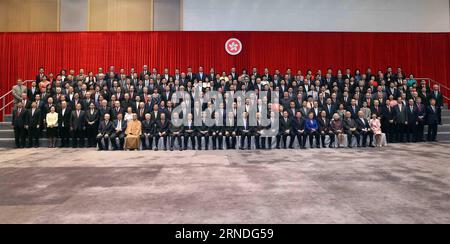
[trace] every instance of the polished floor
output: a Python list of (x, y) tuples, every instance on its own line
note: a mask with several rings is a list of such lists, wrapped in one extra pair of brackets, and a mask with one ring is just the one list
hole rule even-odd
[(336, 149), (245, 151), (125, 152), (98, 152), (91, 149), (38, 149), (0, 150), (0, 223), (450, 223), (450, 143), (430, 144), (397, 144), (381, 149)]

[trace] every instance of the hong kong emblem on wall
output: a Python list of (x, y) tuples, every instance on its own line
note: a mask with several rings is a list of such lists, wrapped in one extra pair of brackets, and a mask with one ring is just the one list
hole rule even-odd
[(225, 44), (225, 49), (227, 53), (234, 56), (239, 54), (240, 53), (241, 53), (243, 46), (242, 48), (242, 44), (240, 40), (236, 38), (231, 38), (227, 40)]

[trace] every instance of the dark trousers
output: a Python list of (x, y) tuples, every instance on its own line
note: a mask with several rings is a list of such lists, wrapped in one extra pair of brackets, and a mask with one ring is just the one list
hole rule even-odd
[(307, 135), (303, 133), (297, 132), (296, 131), (295, 135), (297, 138), (300, 148), (305, 148), (307, 137)]
[(158, 134), (154, 136), (155, 138), (155, 146), (157, 150), (159, 146), (159, 139), (162, 137), (163, 139), (163, 144), (164, 144), (163, 148), (166, 149), (167, 149), (167, 141), (168, 137), (167, 134), (163, 135), (163, 136), (161, 136)]
[[(146, 149), (152, 149), (153, 141), (153, 137), (152, 135), (148, 135), (148, 136), (144, 134), (142, 134), (141, 137), (142, 148), (145, 150)], [(147, 142), (148, 140), (148, 144)]]
[(406, 133), (406, 138), (407, 142), (416, 142), (417, 140), (417, 127), (416, 123), (408, 123)]
[(203, 136), (205, 139), (205, 150), (208, 150), (209, 148), (209, 134), (200, 134), (200, 132), (198, 136), (197, 134), (197, 142), (198, 150), (202, 150), (202, 144), (201, 146), (202, 138)]
[(170, 147), (173, 148), (175, 143), (175, 139), (176, 141), (177, 139), (178, 145), (180, 148), (183, 148), (181, 134), (176, 134), (178, 135), (173, 135), (171, 136), (171, 140)]
[(195, 150), (196, 145), (195, 140), (195, 135), (192, 133), (185, 133), (184, 136), (184, 150), (187, 150), (188, 142), (189, 138), (191, 140), (192, 148), (192, 150)]
[(416, 141), (422, 142), (423, 140), (424, 142), (424, 127), (425, 123), (424, 122), (419, 120), (419, 121), (416, 128)]
[(317, 131), (311, 131), (307, 133), (308, 135), (310, 146), (310, 148), (313, 148), (313, 140), (315, 136), (316, 142), (316, 147), (320, 148), (320, 133)]
[(327, 131), (321, 133), (321, 135), (322, 147), (326, 147), (325, 141), (326, 139), (326, 135), (328, 135), (330, 139), (329, 145), (327, 146), (332, 146), (334, 145), (334, 141), (335, 137), (334, 133), (330, 132), (325, 132)]
[[(372, 145), (373, 143), (373, 132), (371, 131), (363, 132), (365, 131), (360, 131), (359, 133), (361, 137), (362, 135), (362, 146), (365, 147), (367, 146), (367, 139), (369, 136), (370, 141), (369, 145)], [(360, 145), (359, 143), (358, 141), (358, 145)]]
[(15, 143), (15, 144), (17, 148), (21, 148), (26, 147), (26, 143), (27, 131), (24, 127), (14, 127)]
[(429, 124), (428, 127), (428, 141), (436, 141), (437, 137), (438, 124), (436, 123), (432, 123), (434, 124)]
[[(213, 143), (213, 149), (215, 150), (216, 148), (223, 149), (223, 134), (220, 132), (215, 132), (212, 137)], [(217, 145), (217, 141), (218, 143), (218, 148)]]
[(396, 142), (402, 143), (403, 141), (404, 143), (405, 136), (407, 129), (407, 125), (405, 124), (399, 123), (395, 125)]
[(99, 150), (109, 150), (109, 135), (105, 134), (106, 135), (99, 135), (96, 137), (97, 143)]
[(61, 127), (60, 130), (61, 146), (62, 147), (69, 147), (70, 141), (70, 128), (68, 127)]
[[(111, 143), (113, 147), (113, 150), (119, 150), (117, 149), (123, 150), (124, 146), (124, 142), (125, 136), (123, 133), (116, 133), (114, 132), (111, 136)], [(118, 138), (119, 140), (119, 144), (118, 146), (116, 139)]]
[(382, 125), (382, 132), (386, 134), (386, 138), (388, 142), (388, 143), (392, 143), (396, 140), (395, 135), (395, 125), (396, 124), (387, 122), (383, 124)]
[(236, 136), (234, 135), (228, 135), (230, 136), (226, 136), (226, 141), (227, 149), (235, 149), (236, 147)]
[(278, 150), (280, 148), (281, 140), (283, 141), (283, 148), (286, 149), (287, 149), (287, 137), (290, 136), (290, 139), (289, 146), (292, 146), (293, 140), (293, 135), (292, 137), (290, 133), (282, 133), (278, 134), (276, 138), (277, 138), (277, 146), (276, 146)]
[(39, 147), (39, 141), (40, 129), (35, 127), (29, 127), (28, 132), (28, 146), (31, 147)]
[(360, 134), (356, 131), (347, 131), (347, 135), (348, 145), (350, 148), (352, 144), (352, 137), (355, 136), (357, 140), (357, 145), (360, 145)]
[(79, 147), (84, 147), (84, 130), (80, 129), (76, 129), (74, 130), (73, 131), (73, 136), (72, 138), (73, 142), (72, 144), (74, 148)]
[(245, 141), (247, 138), (247, 149), (251, 149), (251, 136), (252, 136), (250, 132), (246, 133), (242, 133), (241, 135), (240, 142), (240, 148), (243, 149), (244, 149)]
[[(272, 137), (261, 137), (261, 141), (262, 149), (271, 149), (272, 147)], [(266, 144), (267, 141), (267, 146)]]
[(96, 137), (98, 130), (98, 126), (94, 125), (88, 125), (86, 128), (86, 133), (88, 145), (88, 147), (94, 147), (96, 142)]

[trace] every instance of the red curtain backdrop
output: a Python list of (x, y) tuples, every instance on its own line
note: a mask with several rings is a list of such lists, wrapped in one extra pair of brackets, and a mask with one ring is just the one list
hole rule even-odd
[[(46, 72), (58, 73), (60, 69), (74, 69), (78, 72), (78, 68), (96, 72), (98, 67), (106, 68), (110, 65), (115, 65), (116, 69), (124, 68), (128, 71), (134, 66), (139, 72), (144, 64), (148, 64), (150, 68), (156, 67), (160, 70), (166, 67), (172, 71), (177, 67), (184, 71), (187, 66), (192, 66), (195, 70), (201, 65), (208, 69), (213, 66), (217, 71), (228, 70), (233, 66), (239, 69), (256, 67), (260, 70), (267, 66), (271, 72), (278, 68), (283, 72), (289, 67), (295, 71), (299, 69), (304, 72), (308, 69), (318, 70), (332, 67), (335, 71), (339, 68), (359, 68), (363, 71), (370, 66), (375, 72), (379, 69), (385, 70), (388, 65), (395, 67), (400, 66), (408, 73), (413, 73), (418, 77), (429, 77), (450, 86), (450, 69), (449, 52), (450, 33), (354, 33), (312, 32), (85, 32), (77, 33), (0, 33), (0, 94), (7, 92), (19, 77), (23, 79), (34, 79), (40, 66), (46, 67)], [(237, 56), (231, 56), (226, 53), (224, 47), (226, 40), (232, 37), (239, 38), (243, 44), (243, 51)]]

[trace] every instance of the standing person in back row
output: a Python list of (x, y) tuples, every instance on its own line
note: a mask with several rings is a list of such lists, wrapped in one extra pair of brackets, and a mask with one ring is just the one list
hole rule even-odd
[(85, 111), (82, 111), (81, 108), (82, 107), (80, 103), (79, 102), (76, 106), (76, 110), (72, 112), (71, 119), (71, 128), (73, 139), (73, 147), (75, 148), (80, 147), (84, 147), (84, 141), (85, 121)]
[[(22, 101), (22, 95), (23, 93), (27, 93), (27, 88), (23, 83), (22, 79), (18, 79), (17, 81), (17, 85), (13, 86), (12, 91), (12, 92), (14, 99), (14, 103), (17, 108), (18, 103)], [(24, 103), (23, 106), (25, 106)]]
[(27, 121), (26, 125), (28, 126), (28, 147), (39, 147), (40, 124), (41, 122), (41, 112), (39, 108), (37, 108), (37, 104), (38, 103), (34, 102), (31, 104), (31, 108), (27, 111)]

